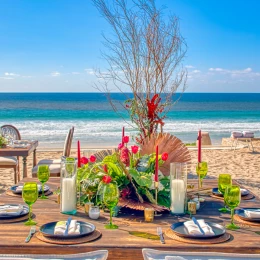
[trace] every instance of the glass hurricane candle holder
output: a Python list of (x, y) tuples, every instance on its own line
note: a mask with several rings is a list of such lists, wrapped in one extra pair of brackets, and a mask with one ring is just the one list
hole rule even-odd
[(92, 219), (98, 219), (100, 215), (100, 210), (98, 206), (91, 206), (89, 210), (89, 217)]
[(170, 166), (170, 175), (171, 195), (171, 205), (170, 209), (172, 214), (183, 214), (185, 213), (186, 201), (187, 181), (187, 164), (185, 163), (171, 163)]

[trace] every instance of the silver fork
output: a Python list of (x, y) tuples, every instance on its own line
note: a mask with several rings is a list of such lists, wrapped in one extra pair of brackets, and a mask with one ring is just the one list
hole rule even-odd
[(165, 242), (162, 229), (161, 227), (157, 227), (157, 233), (160, 237), (160, 240), (162, 244), (165, 244)]
[(28, 243), (32, 237), (33, 235), (36, 231), (36, 226), (32, 226), (30, 230), (29, 234), (25, 240), (26, 243)]

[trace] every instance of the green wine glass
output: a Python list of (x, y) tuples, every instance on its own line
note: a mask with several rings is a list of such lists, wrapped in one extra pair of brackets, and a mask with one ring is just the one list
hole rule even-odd
[[(232, 179), (230, 174), (219, 174), (218, 183), (218, 191), (223, 194), (223, 198), (227, 187), (232, 185)], [(226, 213), (230, 211), (226, 206), (225, 199), (224, 201), (224, 207), (219, 209), (220, 212)]]
[(198, 162), (196, 168), (196, 172), (198, 176), (199, 180), (199, 188), (202, 188), (202, 184), (203, 180), (206, 176), (208, 171), (208, 166), (207, 162)]
[(36, 182), (26, 182), (28, 183), (24, 183), (22, 193), (22, 197), (24, 201), (29, 207), (29, 218), (27, 222), (25, 222), (25, 225), (29, 226), (38, 224), (34, 221), (32, 219), (32, 204), (34, 204), (38, 198), (38, 186)]
[(48, 199), (48, 197), (44, 195), (44, 184), (49, 180), (50, 174), (50, 170), (48, 165), (39, 165), (38, 167), (37, 176), (39, 180), (42, 184), (42, 194), (40, 198), (41, 199)]
[(109, 224), (105, 225), (105, 228), (108, 229), (116, 229), (119, 227), (116, 225), (112, 224), (112, 216), (113, 212), (112, 209), (118, 204), (119, 198), (119, 190), (117, 185), (115, 182), (111, 182), (109, 183), (104, 185), (103, 194), (102, 192), (103, 199), (103, 203), (109, 208), (110, 212), (110, 220)]
[(231, 185), (233, 186), (227, 186), (226, 189), (224, 196), (224, 199), (226, 204), (231, 210), (231, 224), (226, 225), (226, 228), (232, 230), (239, 229), (240, 227), (234, 224), (234, 209), (238, 206), (239, 206), (241, 200), (241, 196), (240, 187), (236, 185)]

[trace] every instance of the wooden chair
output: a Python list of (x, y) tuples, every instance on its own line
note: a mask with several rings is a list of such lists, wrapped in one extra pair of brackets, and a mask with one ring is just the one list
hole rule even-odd
[[(38, 163), (32, 170), (32, 177), (37, 177), (38, 166), (41, 165), (49, 165), (50, 173), (50, 177), (59, 177), (60, 175), (60, 167), (61, 159), (43, 159), (38, 162)], [(73, 137), (74, 131), (74, 127), (72, 127), (67, 135), (65, 139), (63, 152), (62, 157), (69, 157), (70, 155)]]
[[(14, 181), (15, 185), (17, 182), (17, 178), (19, 182), (20, 180), (19, 161), (19, 157), (11, 156), (4, 156), (6, 157), (0, 156), (0, 168), (10, 168), (14, 170)], [(11, 125), (4, 125), (2, 126), (1, 127), (1, 131), (2, 135), (6, 135), (7, 134), (11, 136), (12, 136), (13, 140), (21, 140), (21, 136), (17, 128)]]

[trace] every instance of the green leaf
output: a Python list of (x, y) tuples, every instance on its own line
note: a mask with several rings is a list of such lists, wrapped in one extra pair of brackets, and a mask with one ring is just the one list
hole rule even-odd
[(112, 163), (116, 164), (117, 162), (117, 156), (115, 152), (113, 155), (109, 155), (104, 158), (102, 162), (103, 164)]
[(136, 170), (132, 168), (129, 171), (130, 174), (134, 179), (138, 185), (143, 186), (148, 188), (152, 185), (152, 181), (151, 176), (145, 173), (141, 172), (140, 173)]
[(136, 231), (129, 231), (129, 234), (135, 236), (148, 239), (155, 240), (160, 240), (160, 237), (157, 235), (151, 234), (151, 233)]
[(254, 232), (258, 235), (260, 235), (260, 231), (258, 231)]

